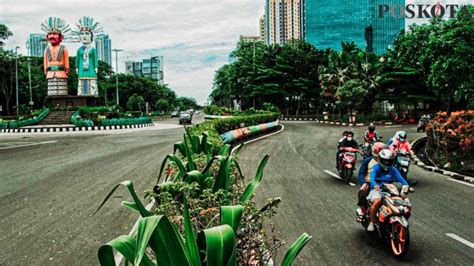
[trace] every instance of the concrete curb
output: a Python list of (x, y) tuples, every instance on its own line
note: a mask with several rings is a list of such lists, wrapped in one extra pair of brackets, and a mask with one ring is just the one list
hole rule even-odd
[[(413, 160), (415, 161), (416, 165), (428, 171), (434, 172), (453, 178), (457, 180), (463, 181), (471, 183), (474, 183), (474, 177), (469, 176), (442, 169), (435, 166), (429, 166), (424, 163), (415, 155), (413, 155)], [(412, 142), (412, 146), (416, 145), (416, 143), (428, 137), (422, 137)]]
[(4, 129), (0, 129), (0, 133), (34, 133), (55, 132), (69, 132), (86, 131), (90, 131), (111, 130), (124, 129), (141, 128), (154, 126), (154, 123), (150, 123), (148, 124), (122, 125), (105, 126), (83, 127), (52, 127), (30, 128)]
[[(352, 123), (340, 122), (325, 120), (319, 120), (316, 118), (306, 117), (302, 118), (292, 117), (283, 117), (282, 121), (315, 121), (316, 123), (323, 124), (337, 125), (353, 127), (354, 126), (367, 126), (371, 123)], [(373, 124), (378, 125), (393, 125), (393, 122), (373, 122)]]

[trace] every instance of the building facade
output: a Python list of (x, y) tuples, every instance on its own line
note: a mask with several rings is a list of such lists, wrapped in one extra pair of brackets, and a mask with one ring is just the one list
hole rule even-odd
[(299, 40), (304, 39), (304, 12), (305, 0), (266, 0), (265, 14), (266, 26), (265, 30), (266, 36), (266, 44), (284, 44), (292, 40)]
[(45, 50), (48, 44), (48, 43), (44, 34), (43, 34), (34, 33), (30, 34), (28, 39), (26, 43), (26, 46), (28, 50), (28, 55), (34, 57), (43, 57), (44, 53)]
[(266, 38), (266, 18), (265, 13), (259, 20), (259, 32), (260, 40), (265, 42)]
[(141, 61), (135, 62), (129, 61), (125, 62), (126, 73), (141, 77), (146, 77), (155, 80), (158, 84), (163, 85), (164, 83), (164, 63), (163, 56), (155, 56), (153, 57), (144, 59)]
[(100, 35), (95, 38), (96, 48), (98, 55), (98, 59), (112, 66), (112, 41), (107, 34), (103, 34), (105, 35)]
[(304, 17), (306, 22), (304, 34), (306, 41), (314, 45), (319, 49), (324, 49), (329, 48), (340, 51), (342, 47), (340, 42), (353, 42), (362, 49), (372, 51), (379, 54), (385, 53), (401, 30), (405, 28), (405, 23), (404, 18), (394, 18), (390, 16), (385, 16), (381, 19), (378, 15), (380, 5), (399, 6), (405, 6), (405, 0), (370, 0), (366, 1), (354, 0), (305, 0), (305, 8)]

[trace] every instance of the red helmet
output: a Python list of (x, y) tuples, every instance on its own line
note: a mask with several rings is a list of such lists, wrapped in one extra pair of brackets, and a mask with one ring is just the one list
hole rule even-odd
[(384, 143), (380, 142), (377, 142), (372, 145), (372, 155), (375, 157), (377, 157), (380, 151), (384, 149), (385, 149), (389, 148)]

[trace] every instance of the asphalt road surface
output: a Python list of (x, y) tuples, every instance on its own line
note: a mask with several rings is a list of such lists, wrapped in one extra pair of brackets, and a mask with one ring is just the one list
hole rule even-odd
[[(83, 133), (0, 135), (0, 265), (98, 265), (97, 250), (99, 246), (120, 235), (128, 233), (138, 216), (120, 205), (121, 200), (130, 198), (122, 187), (98, 214), (91, 216), (104, 197), (115, 184), (128, 179), (133, 181), (138, 195), (153, 186), (161, 163), (165, 155), (172, 152), (172, 144), (182, 138), (183, 129), (167, 125), (177, 125), (177, 119), (158, 121), (158, 127), (125, 131), (91, 132)], [(262, 183), (258, 189), (257, 198), (260, 203), (270, 197), (282, 197), (283, 201), (274, 220), (286, 243), (291, 243), (304, 231), (314, 236), (297, 259), (295, 265), (386, 264), (407, 263), (430, 264), (471, 264), (474, 259), (473, 248), (446, 235), (452, 233), (468, 241), (474, 241), (473, 187), (449, 180), (443, 176), (425, 171), (412, 164), (410, 176), (420, 181), (416, 193), (410, 195), (415, 210), (410, 220), (412, 242), (407, 257), (402, 261), (393, 259), (381, 242), (367, 235), (359, 224), (355, 222), (355, 208), (357, 188), (344, 184), (327, 174), (324, 170), (334, 171), (335, 144), (344, 128), (317, 125), (313, 122), (287, 122), (283, 132), (274, 136), (248, 145), (240, 153), (240, 163), (249, 180), (254, 174), (258, 164), (265, 154), (271, 154)], [(388, 128), (379, 127), (378, 131), (387, 138), (400, 128)], [(410, 140), (415, 138), (414, 129), (408, 128)], [(358, 129), (356, 139), (361, 140), (362, 129)], [(281, 263), (282, 250), (276, 264)], [(203, 117), (197, 116), (196, 123)]]
[[(275, 220), (282, 237), (289, 244), (278, 254), (277, 265), (281, 262), (282, 256), (289, 245), (303, 232), (309, 233), (313, 238), (297, 258), (295, 265), (333, 265), (416, 264), (472, 265), (474, 258), (474, 248), (468, 246), (470, 242), (474, 242), (474, 213), (472, 209), (474, 202), (474, 187), (449, 180), (444, 176), (423, 170), (415, 165), (411, 165), (409, 177), (419, 181), (416, 192), (409, 196), (413, 206), (413, 214), (409, 221), (410, 225), (411, 244), (408, 253), (404, 259), (398, 260), (392, 257), (383, 242), (367, 234), (361, 225), (355, 221), (355, 212), (358, 187), (350, 186), (323, 172), (327, 170), (335, 173), (335, 155), (336, 143), (343, 131), (343, 127), (317, 125), (313, 122), (286, 122), (284, 132), (258, 142), (250, 144), (241, 151), (239, 161), (247, 178), (252, 178), (259, 163), (265, 154), (270, 155), (262, 182), (257, 190), (258, 201), (262, 204), (267, 198), (276, 197), (282, 198)], [(407, 130), (409, 139), (413, 140), (419, 135), (413, 127), (403, 127), (391, 126), (389, 127), (378, 127), (377, 131), (387, 139), (398, 130)], [(355, 138), (360, 144), (365, 128), (357, 128)], [(462, 243), (445, 234), (454, 234), (469, 242)], [(351, 181), (357, 183), (356, 176)]]
[[(91, 215), (110, 190), (117, 184), (125, 180), (133, 180), (137, 194), (142, 195), (146, 189), (151, 189), (155, 182), (162, 161), (166, 155), (173, 152), (173, 143), (180, 140), (184, 131), (176, 118), (157, 121), (158, 126), (140, 129), (88, 132), (21, 134), (0, 134), (0, 265), (98, 265), (97, 252), (99, 246), (120, 235), (128, 233), (138, 216), (119, 205), (123, 198), (130, 199), (128, 192), (125, 188), (121, 188), (103, 209), (94, 216)], [(204, 115), (196, 115), (193, 122), (201, 122)]]

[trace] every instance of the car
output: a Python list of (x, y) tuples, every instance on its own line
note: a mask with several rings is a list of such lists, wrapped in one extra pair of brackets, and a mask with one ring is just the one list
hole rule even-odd
[(182, 112), (179, 117), (179, 122), (180, 126), (182, 124), (191, 124), (192, 122), (192, 117), (191, 113), (187, 112)]
[(175, 110), (176, 111), (172, 111), (171, 116), (172, 117), (179, 117), (180, 115), (179, 111)]

